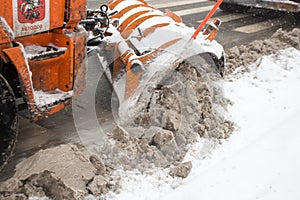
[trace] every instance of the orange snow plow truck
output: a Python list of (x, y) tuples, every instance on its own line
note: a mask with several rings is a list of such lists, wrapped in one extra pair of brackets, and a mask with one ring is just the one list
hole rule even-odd
[[(176, 68), (180, 62), (189, 57), (195, 55), (211, 58), (212, 62), (206, 64), (213, 65), (221, 75), (224, 64), (224, 51), (221, 45), (214, 40), (220, 21), (216, 20), (204, 27), (209, 17), (202, 25), (206, 30), (190, 28), (183, 24), (180, 17), (168, 10), (165, 13), (156, 9), (142, 0), (112, 0), (95, 10), (86, 9), (86, 0), (0, 0), (0, 122), (0, 168), (6, 162), (14, 147), (16, 137), (18, 130), (18, 107), (16, 99), (24, 100), (28, 110), (29, 118), (33, 121), (42, 119), (59, 111), (72, 104), (72, 98), (82, 91), (88, 83), (85, 67), (89, 67), (92, 63), (88, 60), (96, 60), (108, 52), (114, 59), (110, 61), (109, 56), (102, 58), (109, 63), (108, 70), (111, 74), (106, 75), (114, 89), (118, 94), (119, 101), (127, 102), (137, 96), (137, 89), (141, 90), (141, 85), (147, 85), (141, 81), (153, 80), (152, 75), (156, 73), (163, 73), (159, 66), (163, 64)], [(213, 14), (213, 10), (223, 1), (219, 0), (208, 16)], [(101, 67), (97, 60), (94, 66)], [(193, 34), (201, 32), (202, 34)]]
[(29, 110), (29, 117), (35, 121), (57, 112), (71, 104), (74, 78), (84, 62), (85, 56), (86, 31), (77, 28), (80, 21), (86, 17), (86, 0), (78, 0), (74, 1), (68, 0), (13, 0), (11, 1), (1, 0), (0, 13), (0, 133), (0, 163), (3, 163), (8, 156), (6, 155), (14, 146), (13, 142), (18, 130), (18, 110), (16, 100), (18, 98), (23, 98)]

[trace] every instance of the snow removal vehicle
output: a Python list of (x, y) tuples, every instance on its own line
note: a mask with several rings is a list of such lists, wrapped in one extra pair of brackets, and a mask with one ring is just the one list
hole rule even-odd
[(74, 100), (87, 86), (86, 72), (91, 65), (100, 67), (104, 69), (105, 75), (116, 92), (120, 103), (120, 116), (126, 116), (146, 84), (152, 81), (155, 74), (166, 74), (169, 67), (176, 69), (178, 64), (195, 55), (202, 57), (207, 65), (213, 65), (215, 70), (222, 74), (224, 63), (224, 52), (222, 46), (214, 40), (220, 21), (216, 19), (203, 31), (206, 21), (195, 35), (195, 29), (184, 25), (180, 17), (167, 9), (165, 13), (156, 9), (142, 0), (112, 0), (95, 10), (86, 9), (86, 0), (54, 0), (37, 0), (31, 1), (23, 0), (1, 1), (0, 16), (0, 139), (0, 166), (5, 163), (13, 150), (18, 132), (18, 110), (17, 99), (23, 99), (27, 106), (29, 118), (33, 121), (37, 121), (55, 113), (71, 105)]
[(0, 15), (0, 166), (6, 162), (14, 147), (18, 131), (18, 107), (16, 99), (23, 100), (27, 106), (29, 112), (28, 116), (33, 121), (42, 119), (59, 111), (67, 106), (71, 105), (71, 98), (73, 95), (74, 78), (79, 70), (83, 65), (85, 58), (86, 31), (78, 27), (79, 22), (85, 18), (86, 12), (86, 0), (73, 1), (69, 0), (57, 0), (53, 1), (47, 0), (15, 0), (9, 1), (1, 0)]

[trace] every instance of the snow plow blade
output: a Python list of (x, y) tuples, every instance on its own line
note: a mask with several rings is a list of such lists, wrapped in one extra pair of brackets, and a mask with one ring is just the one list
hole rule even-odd
[[(152, 6), (141, 0), (112, 0), (106, 5), (102, 5), (99, 10), (88, 10), (87, 15), (87, 19), (82, 24), (86, 30), (90, 31), (89, 47), (92, 57), (98, 56), (99, 67), (103, 68), (103, 72), (106, 78), (112, 85), (119, 102), (118, 114), (121, 121), (130, 118), (128, 111), (135, 107), (140, 96), (148, 85), (154, 84), (156, 85), (168, 76), (170, 71), (176, 71), (181, 64), (189, 61), (191, 57), (200, 56), (197, 66), (207, 65), (212, 60), (211, 66), (221, 74), (224, 63), (224, 54), (223, 47), (214, 40), (220, 24), (219, 19), (207, 25), (204, 30), (197, 30), (201, 33), (196, 37), (190, 38), (195, 33), (195, 29), (186, 26), (182, 21), (180, 17), (168, 10), (164, 13), (156, 9)], [(93, 20), (102, 22), (92, 24)], [(96, 61), (92, 61), (91, 65), (94, 65)]]

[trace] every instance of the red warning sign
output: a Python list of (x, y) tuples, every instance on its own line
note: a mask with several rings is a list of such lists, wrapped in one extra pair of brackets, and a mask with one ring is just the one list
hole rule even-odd
[(45, 0), (18, 0), (18, 21), (21, 23), (32, 23), (43, 20), (45, 17), (45, 13), (46, 7), (45, 9), (46, 3), (45, 5)]

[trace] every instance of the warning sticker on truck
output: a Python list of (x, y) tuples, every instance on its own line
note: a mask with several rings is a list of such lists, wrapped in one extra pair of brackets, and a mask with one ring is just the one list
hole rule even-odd
[(18, 1), (13, 1), (14, 22), (14, 30), (15, 36), (23, 36), (41, 32), (49, 30), (50, 20), (50, 14), (49, 4), (50, 0), (16, 0)]

